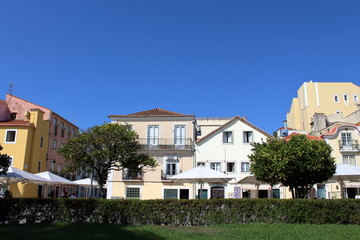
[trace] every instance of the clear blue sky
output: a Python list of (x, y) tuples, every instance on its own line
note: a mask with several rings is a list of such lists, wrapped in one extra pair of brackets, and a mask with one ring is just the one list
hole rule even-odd
[(0, 0), (0, 89), (1, 99), (5, 98), (9, 82), (14, 82), (13, 94), (17, 96), (49, 108), (76, 123), (82, 129), (109, 121), (107, 116), (113, 114), (126, 114), (156, 108), (187, 114), (194, 114), (199, 117), (218, 117), (247, 116), (249, 121), (270, 133), (282, 126), (292, 99), (303, 82), (311, 80), (315, 82), (329, 82), (346, 81), (360, 85), (360, 1), (343, 1), (319, 0), (297, 1), (259, 0), (255, 1), (235, 0), (231, 1), (225, 0), (136, 0), (132, 1), (108, 0), (61, 0), (55, 1), (41, 0)]

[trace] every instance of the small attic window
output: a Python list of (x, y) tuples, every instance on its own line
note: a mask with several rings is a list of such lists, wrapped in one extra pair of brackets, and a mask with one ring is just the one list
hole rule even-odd
[(338, 95), (334, 95), (334, 102), (337, 103), (339, 102), (339, 96)]

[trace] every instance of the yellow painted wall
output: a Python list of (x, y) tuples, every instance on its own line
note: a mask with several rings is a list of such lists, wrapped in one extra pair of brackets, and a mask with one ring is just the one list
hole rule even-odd
[[(29, 123), (33, 125), (31, 127), (21, 126), (13, 127), (15, 126), (0, 126), (0, 140), (2, 140), (1, 144), (3, 147), (2, 153), (6, 154), (13, 157), (13, 167), (32, 173), (38, 173), (38, 163), (41, 162), (40, 168), (40, 172), (46, 170), (46, 157), (48, 145), (49, 129), (49, 120), (43, 120), (42, 111), (35, 110), (30, 112)], [(12, 191), (14, 197), (38, 197), (38, 185), (26, 183), (18, 183), (10, 186), (10, 190)], [(5, 143), (5, 135), (7, 129), (16, 129), (17, 131), (15, 143)], [(42, 135), (44, 137), (42, 149), (40, 146), (40, 139)]]
[[(323, 113), (327, 115), (333, 114), (339, 111), (343, 112), (344, 116), (348, 115), (359, 109), (356, 105), (360, 103), (353, 100), (356, 95), (358, 100), (360, 97), (360, 87), (352, 83), (346, 82), (305, 82), (299, 89), (297, 92), (297, 98), (294, 98), (292, 103), (290, 112), (287, 115), (288, 127), (307, 132), (311, 132), (311, 119), (315, 113)], [(333, 101), (336, 94), (338, 97), (338, 102)], [(348, 101), (344, 101), (344, 95), (348, 95)]]

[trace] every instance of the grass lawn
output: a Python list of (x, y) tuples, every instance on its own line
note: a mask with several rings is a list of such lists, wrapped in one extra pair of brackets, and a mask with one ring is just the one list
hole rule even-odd
[(52, 224), (0, 225), (0, 239), (18, 240), (25, 239), (29, 240), (52, 239), (67, 240), (74, 239), (79, 240), (84, 239), (88, 240), (93, 239), (119, 239), (124, 240), (129, 239), (134, 240), (138, 239), (147, 240), (156, 240), (171, 239), (178, 240), (182, 239), (201, 240), (224, 239), (302, 239), (327, 239), (345, 239), (347, 240), (360, 238), (360, 226), (354, 225), (319, 225), (297, 224), (249, 224), (223, 225), (204, 227), (154, 226), (127, 226), (121, 225), (99, 224), (73, 223), (56, 223)]

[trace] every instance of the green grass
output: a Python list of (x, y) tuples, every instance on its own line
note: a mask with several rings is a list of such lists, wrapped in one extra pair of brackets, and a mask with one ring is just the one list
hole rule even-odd
[(56, 223), (52, 224), (35, 224), (13, 225), (0, 225), (0, 239), (3, 240), (19, 240), (23, 239), (32, 240), (50, 239), (69, 240), (74, 239), (78, 240), (105, 239), (119, 239), (124, 240), (129, 239), (134, 240), (138, 239), (147, 240), (157, 240), (172, 239), (176, 240), (185, 239), (198, 240), (233, 239), (304, 239), (308, 240), (313, 239), (344, 239), (348, 240), (353, 239), (359, 239), (360, 233), (360, 226), (354, 225), (320, 225), (298, 224), (251, 224), (223, 225), (204, 227), (154, 226), (127, 226), (121, 225), (99, 224), (73, 223)]

